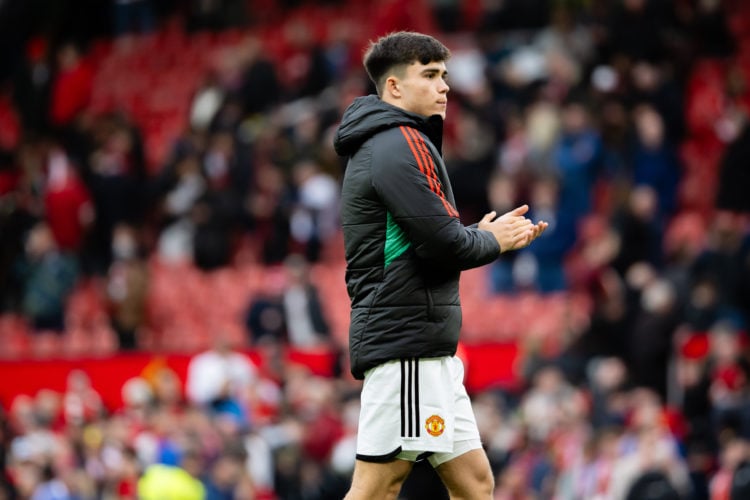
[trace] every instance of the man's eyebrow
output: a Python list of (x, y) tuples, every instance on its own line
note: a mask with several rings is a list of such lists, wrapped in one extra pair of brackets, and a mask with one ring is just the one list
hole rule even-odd
[(422, 74), (428, 75), (429, 74), (442, 73), (443, 76), (446, 76), (449, 72), (440, 68), (427, 68), (422, 71)]

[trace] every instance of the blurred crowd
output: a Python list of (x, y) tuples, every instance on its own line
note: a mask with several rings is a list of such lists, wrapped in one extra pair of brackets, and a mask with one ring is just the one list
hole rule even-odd
[[(65, 337), (67, 301), (80, 282), (96, 282), (107, 304), (108, 325), (121, 351), (140, 349), (148, 319), (149, 263), (189, 265), (207, 274), (242, 262), (288, 270), (283, 288), (274, 284), (248, 301), (245, 346), (236, 346), (217, 331), (211, 347), (194, 355), (184, 382), (166, 366), (154, 366), (123, 386), (123, 407), (106, 408), (84, 372), (72, 372), (65, 392), (18, 397), (2, 416), (2, 498), (65, 499), (115, 498), (300, 499), (342, 498), (353, 467), (359, 387), (341, 368), (334, 377), (313, 376), (279, 356), (282, 346), (324, 346), (341, 356), (347, 339), (331, 330), (323, 305), (326, 299), (307, 272), (309, 265), (340, 258), (337, 201), (344, 164), (332, 151), (331, 136), (344, 108), (356, 96), (373, 92), (359, 61), (367, 40), (394, 29), (432, 32), (450, 47), (450, 102), (443, 149), (462, 219), (469, 225), (491, 209), (501, 213), (523, 202), (551, 228), (530, 248), (503, 256), (485, 270), (487, 295), (584, 293), (592, 299), (589, 322), (573, 331), (560, 331), (553, 351), (518, 338), (522, 349), (517, 390), (491, 389), (472, 395), (478, 422), (496, 477), (496, 499), (725, 499), (750, 497), (750, 388), (746, 330), (750, 316), (750, 120), (750, 10), (742, 0), (552, 0), (368, 2), (118, 0), (83, 3), (87, 10), (65, 9), (66, 2), (0, 0), (0, 38), (5, 62), (0, 69), (0, 311), (23, 318), (30, 336)], [(96, 78), (104, 58), (127, 54), (160, 60), (149, 41), (177, 28), (188, 40), (231, 33), (230, 42), (202, 72), (185, 100), (180, 82), (143, 89), (155, 106), (178, 102), (178, 133), (164, 136), (162, 122), (131, 111), (139, 103), (94, 104), (100, 85), (116, 88), (129, 82)], [(403, 490), (403, 498), (446, 498), (433, 471), (419, 463)], [(260, 364), (236, 348), (248, 346), (262, 353)], [(110, 44), (104, 57), (94, 49), (103, 37)]]

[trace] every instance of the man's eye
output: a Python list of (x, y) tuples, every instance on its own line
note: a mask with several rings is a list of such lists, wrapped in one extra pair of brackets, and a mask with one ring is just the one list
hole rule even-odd
[(425, 77), (429, 79), (433, 79), (439, 77), (443, 79), (445, 81), (447, 81), (447, 75), (441, 75), (438, 73), (427, 73), (426, 72)]

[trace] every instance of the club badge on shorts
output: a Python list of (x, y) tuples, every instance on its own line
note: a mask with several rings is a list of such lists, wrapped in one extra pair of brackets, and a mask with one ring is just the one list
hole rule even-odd
[(444, 432), (445, 428), (445, 422), (439, 415), (433, 415), (426, 419), (425, 424), (426, 429), (429, 434), (435, 437), (440, 436)]

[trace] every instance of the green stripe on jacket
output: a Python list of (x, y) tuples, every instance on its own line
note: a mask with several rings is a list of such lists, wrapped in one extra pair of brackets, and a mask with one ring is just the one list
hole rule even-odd
[(410, 247), (410, 243), (401, 227), (395, 222), (391, 213), (387, 211), (387, 219), (386, 238), (384, 250), (384, 267), (386, 267)]

